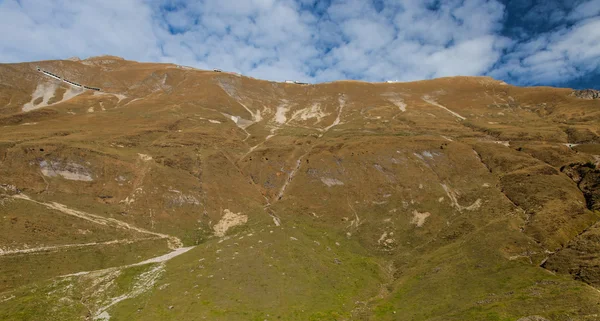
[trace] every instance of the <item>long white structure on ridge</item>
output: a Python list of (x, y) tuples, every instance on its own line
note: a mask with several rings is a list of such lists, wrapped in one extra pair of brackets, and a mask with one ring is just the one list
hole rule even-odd
[(48, 71), (44, 70), (37, 66), (37, 70), (48, 76), (57, 80), (62, 81), (72, 86), (79, 88), (84, 88), (89, 90), (100, 91), (102, 90), (99, 88), (92, 87), (79, 84), (71, 81), (67, 79), (62, 78), (59, 76)]

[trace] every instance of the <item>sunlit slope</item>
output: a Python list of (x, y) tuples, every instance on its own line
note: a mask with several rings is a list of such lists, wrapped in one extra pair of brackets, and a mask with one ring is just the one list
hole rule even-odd
[[(309, 85), (275, 83), (224, 72), (203, 71), (177, 65), (138, 63), (108, 56), (79, 61), (48, 61), (0, 66), (0, 232), (0, 267), (3, 277), (0, 292), (0, 319), (15, 320), (162, 320), (512, 320), (535, 315), (552, 320), (594, 320), (600, 312), (594, 241), (598, 222), (599, 101), (580, 99), (570, 89), (514, 87), (487, 77), (457, 77), (407, 83), (371, 83), (348, 81)], [(82, 89), (38, 71), (37, 67), (79, 84), (97, 87), (100, 91)]]

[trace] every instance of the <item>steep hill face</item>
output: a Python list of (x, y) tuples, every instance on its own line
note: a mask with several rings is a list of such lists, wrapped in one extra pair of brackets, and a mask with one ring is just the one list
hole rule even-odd
[(514, 87), (487, 77), (457, 77), (407, 83), (369, 83), (345, 81), (315, 85), (274, 83), (223, 72), (204, 71), (170, 64), (139, 63), (108, 56), (87, 59), (0, 65), (0, 320), (520, 320), (597, 320), (600, 314), (599, 221), (600, 102), (567, 89)]

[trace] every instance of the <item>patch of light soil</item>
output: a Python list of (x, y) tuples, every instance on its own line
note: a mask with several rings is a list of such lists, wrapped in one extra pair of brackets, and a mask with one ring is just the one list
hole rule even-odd
[(508, 141), (494, 141), (494, 143), (502, 145), (508, 147), (510, 147), (510, 142)]
[[(57, 87), (57, 84), (47, 83), (41, 83), (37, 85), (37, 86), (34, 92), (33, 92), (31, 101), (25, 104), (21, 110), (25, 112), (48, 106), (48, 100), (53, 97), (55, 91)], [(34, 101), (39, 100), (37, 99), (42, 98), (42, 102), (34, 106)]]
[(307, 108), (301, 109), (295, 112), (294, 113), (291, 118), (293, 120), (301, 120), (305, 121), (309, 119), (315, 118), (316, 120), (315, 124), (320, 122), (323, 118), (329, 115), (329, 114), (321, 110), (320, 105), (319, 103), (313, 103), (312, 106)]
[(469, 211), (473, 211), (479, 209), (481, 207), (481, 203), (482, 203), (481, 199), (477, 199), (475, 202), (468, 206), (463, 208)]
[(338, 100), (339, 100), (339, 107), (337, 116), (333, 123), (325, 128), (323, 131), (327, 132), (330, 129), (340, 124), (341, 120), (341, 116), (344, 108), (345, 106), (346, 100), (345, 96), (340, 96)]
[(214, 234), (219, 237), (225, 236), (227, 230), (235, 226), (241, 225), (247, 223), (249, 217), (240, 213), (232, 213), (229, 209), (225, 209), (223, 216), (219, 222), (213, 226)]
[(107, 311), (103, 311), (103, 312), (95, 316), (94, 319), (96, 321), (108, 321), (110, 320), (110, 316)]
[(411, 221), (411, 224), (413, 224), (417, 226), (418, 227), (422, 227), (428, 217), (432, 215), (428, 212), (419, 212), (415, 210), (413, 212), (413, 217)]
[(67, 101), (76, 96), (84, 92), (83, 91), (82, 89), (69, 87), (64, 94), (62, 100), (54, 103), (55, 104)]
[(281, 226), (281, 220), (277, 217), (273, 215), (271, 215), (273, 222), (277, 227)]
[(286, 102), (283, 102), (283, 103), (278, 106), (277, 105), (275, 116), (275, 122), (279, 124), (282, 124), (286, 123), (287, 119), (286, 114), (288, 110), (289, 112), (289, 108)]
[[(50, 99), (54, 96), (55, 92), (58, 87), (56, 84), (43, 82), (38, 84), (34, 92), (33, 92), (31, 101), (27, 103), (22, 107), (22, 111), (25, 112), (56, 104), (67, 101), (83, 92), (83, 90), (79, 89), (72, 88), (68, 88), (64, 94), (61, 100), (53, 103), (52, 105), (48, 103)], [(38, 104), (34, 106), (34, 102), (40, 98), (43, 100)]]
[(403, 112), (407, 111), (406, 110), (407, 104), (400, 98), (393, 98), (395, 99), (391, 99), (387, 100), (389, 101), (396, 106)]
[(138, 154), (139, 158), (143, 161), (149, 161), (153, 159), (150, 155), (139, 153)]
[(325, 177), (321, 178), (321, 180), (323, 183), (329, 187), (339, 185), (343, 185), (345, 184), (341, 181), (337, 179), (333, 178), (326, 178)]
[(383, 246), (388, 249), (393, 246), (396, 241), (396, 240), (391, 237), (394, 235), (394, 232), (390, 232), (388, 235), (388, 232), (384, 232), (380, 237), (378, 240), (378, 244)]
[(253, 122), (249, 120), (243, 118), (239, 116), (232, 115), (225, 113), (221, 113), (225, 116), (233, 121), (236, 125), (237, 126), (243, 130), (244, 130), (248, 127), (253, 124)]
[(441, 137), (448, 141), (452, 142), (453, 140), (450, 138), (446, 136), (444, 136), (442, 135)]

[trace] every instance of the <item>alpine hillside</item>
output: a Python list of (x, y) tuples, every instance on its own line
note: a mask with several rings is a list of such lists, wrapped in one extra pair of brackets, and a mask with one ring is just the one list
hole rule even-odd
[(0, 320), (522, 320), (600, 320), (600, 93), (548, 87), (519, 88), (487, 77), (455, 77), (404, 83), (374, 83), (346, 81), (319, 84), (275, 83), (226, 72), (201, 70), (172, 64), (140, 63), (111, 56), (0, 65)]

